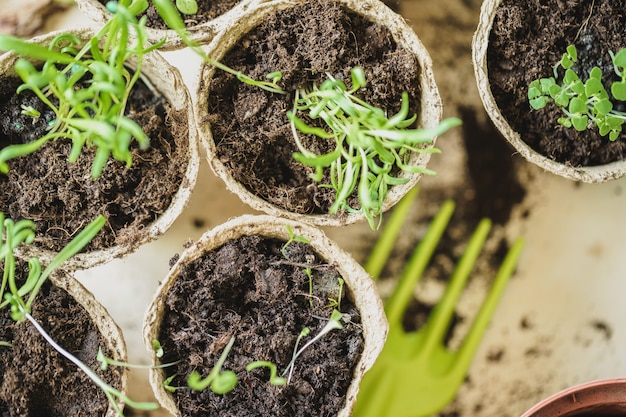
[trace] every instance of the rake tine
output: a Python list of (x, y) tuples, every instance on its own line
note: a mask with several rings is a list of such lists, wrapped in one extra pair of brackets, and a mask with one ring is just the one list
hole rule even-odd
[(480, 254), (491, 227), (491, 221), (488, 219), (483, 219), (476, 228), (451, 278), (441, 299), (437, 304), (423, 329), (424, 337), (424, 345), (420, 347), (420, 351), (429, 354), (438, 346), (442, 343), (449, 326), (450, 322), (459, 298), (470, 274)]
[(515, 241), (513, 245), (509, 250), (503, 262), (498, 271), (491, 288), (476, 317), (464, 341), (459, 349), (454, 368), (459, 372), (465, 372), (469, 367), (491, 318), (493, 315), (509, 280), (513, 274), (525, 243), (524, 239), (520, 238)]
[(449, 200), (444, 202), (439, 211), (431, 223), (426, 233), (413, 253), (401, 275), (394, 291), (385, 304), (385, 310), (389, 322), (391, 326), (401, 324), (402, 318), (407, 307), (413, 295), (413, 291), (417, 282), (422, 275), (436, 247), (442, 236), (453, 213), (455, 206), (453, 202)]
[(409, 191), (396, 205), (393, 210), (371, 252), (364, 266), (364, 268), (374, 280), (378, 279), (383, 268), (388, 259), (398, 235), (406, 219), (411, 208), (419, 193), (419, 187), (416, 186)]

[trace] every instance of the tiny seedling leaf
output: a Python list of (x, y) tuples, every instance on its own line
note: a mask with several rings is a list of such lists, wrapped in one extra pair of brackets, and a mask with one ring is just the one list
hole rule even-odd
[(198, 13), (198, 6), (196, 0), (176, 0), (176, 6), (181, 13), (188, 15), (193, 15), (197, 13)]

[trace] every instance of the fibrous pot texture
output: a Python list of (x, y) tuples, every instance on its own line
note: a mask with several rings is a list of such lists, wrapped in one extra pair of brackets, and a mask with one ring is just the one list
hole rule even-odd
[[(144, 56), (142, 77), (132, 90), (126, 114), (141, 126), (150, 139), (150, 148), (142, 151), (135, 141), (131, 145), (133, 164), (128, 169), (124, 163), (110, 159), (99, 178), (93, 179), (90, 173), (95, 151), (87, 147), (76, 162), (71, 163), (67, 161), (72, 141), (63, 139), (49, 142), (35, 153), (9, 161), (9, 173), (0, 177), (3, 192), (0, 198), (0, 210), (13, 219), (32, 219), (37, 225), (37, 239), (29, 256), (35, 256), (47, 260), (68, 243), (86, 222), (103, 213), (108, 223), (83, 252), (68, 261), (67, 268), (86, 268), (132, 252), (139, 246), (164, 233), (183, 209), (195, 183), (199, 162), (197, 139), (187, 90), (178, 71), (167, 63), (157, 52)], [(0, 146), (31, 141), (43, 135), (49, 121), (55, 116), (30, 90), (14, 94), (21, 81), (13, 69), (16, 59), (15, 54), (5, 54), (0, 61), (0, 75), (3, 81), (0, 90)], [(23, 115), (21, 105), (31, 105), (42, 113), (38, 119)], [(55, 33), (33, 40), (48, 45)], [(93, 33), (89, 30), (81, 30), (76, 33), (82, 39), (88, 39)]]
[[(103, 391), (81, 370), (56, 351), (28, 321), (17, 323), (11, 318), (9, 308), (5, 308), (0, 315), (0, 341), (11, 343), (10, 347), (0, 346), (0, 414), (15, 417), (45, 416), (50, 417), (113, 417), (118, 416)], [(104, 381), (122, 393), (126, 393), (127, 373), (124, 368), (111, 367), (103, 371), (96, 359), (99, 349), (108, 357), (122, 362), (126, 361), (126, 348), (121, 331), (108, 313), (83, 286), (71, 276), (57, 271), (44, 285), (33, 305), (32, 315), (44, 329), (58, 344), (96, 372)]]
[[(180, 416), (208, 415), (291, 416), (349, 416), (355, 401), (359, 383), (365, 371), (370, 368), (382, 348), (388, 327), (373, 281), (358, 264), (319, 230), (301, 223), (273, 217), (248, 215), (236, 218), (210, 231), (175, 259), (171, 270), (151, 304), (144, 328), (144, 338), (148, 348), (158, 339), (165, 353), (156, 363), (177, 362), (176, 366), (151, 370), (151, 384), (160, 403), (173, 414)], [(225, 360), (223, 370), (233, 370), (240, 380), (233, 391), (220, 395), (208, 389), (198, 392), (186, 388), (170, 393), (163, 386), (164, 380), (173, 376), (172, 386), (186, 386), (190, 373), (195, 370), (206, 377), (232, 337), (234, 343)], [(311, 332), (300, 340), (300, 347), (312, 339), (327, 323), (333, 310), (341, 311), (343, 328), (333, 330), (304, 350), (295, 362), (291, 378), (286, 386), (270, 385), (268, 369), (244, 370), (249, 363), (260, 360), (273, 362), (286, 378), (300, 332), (307, 327)], [(294, 235), (306, 238), (311, 243), (293, 242), (285, 246), (290, 238), (288, 226)]]
[[(320, 225), (341, 225), (364, 220), (364, 214), (345, 211), (329, 216), (328, 211), (335, 198), (334, 189), (322, 187), (310, 177), (315, 170), (294, 160), (293, 154), (297, 149), (287, 112), (292, 109), (296, 90), (311, 84), (319, 84), (328, 78), (328, 74), (350, 83), (350, 70), (357, 66), (363, 68), (368, 84), (356, 94), (391, 115), (398, 111), (404, 91), (409, 95), (410, 113), (418, 116), (417, 127), (437, 126), (441, 115), (441, 103), (431, 70), (431, 61), (427, 52), (415, 34), (402, 18), (378, 1), (317, 0), (312, 1), (278, 1), (259, 6), (232, 24), (206, 47), (207, 53), (230, 67), (258, 80), (265, 80), (268, 73), (280, 70), (282, 77), (278, 83), (287, 94), (271, 93), (243, 83), (233, 76), (206, 64), (201, 70), (195, 111), (201, 138), (206, 147), (211, 167), (233, 192), (255, 209), (273, 215)], [(382, 207), (383, 212), (394, 205), (422, 176), (401, 173), (409, 181), (405, 184), (392, 186)], [(334, 142), (302, 134), (304, 146), (318, 155), (334, 150)], [(425, 168), (430, 156), (423, 153), (413, 155), (410, 163)], [(359, 208), (355, 193), (348, 199), (352, 208)], [(320, 183), (330, 183), (329, 171)]]
[[(261, 0), (202, 0), (197, 1), (198, 11), (195, 15), (186, 15), (181, 13), (191, 39), (197, 42), (208, 42), (219, 33), (230, 20), (237, 19), (251, 7), (263, 1)], [(146, 25), (149, 43), (158, 43), (165, 37), (166, 41), (160, 50), (177, 50), (186, 46), (175, 31), (168, 28), (158, 14), (151, 0), (148, 0), (148, 9), (140, 15), (146, 17)], [(79, 10), (93, 21), (103, 24), (111, 18), (111, 14), (106, 8), (107, 0), (76, 0)]]
[(473, 40), (473, 56), (475, 72), (481, 98), (488, 113), (495, 125), (516, 150), (529, 161), (548, 171), (570, 179), (588, 182), (601, 182), (620, 177), (626, 173), (626, 137), (623, 133), (613, 142), (599, 134), (597, 127), (589, 125), (585, 131), (579, 131), (559, 125), (557, 120), (564, 115), (562, 110), (551, 103), (541, 110), (531, 110), (528, 98), (528, 86), (535, 79), (553, 77), (553, 68), (570, 44), (577, 47), (579, 61), (574, 68), (584, 82), (593, 66), (599, 66), (604, 74), (603, 83), (608, 86), (616, 78), (609, 51), (615, 52), (624, 47), (623, 41), (626, 24), (626, 16), (623, 12), (626, 2), (603, 0), (591, 2), (570, 2), (566, 4), (559, 0), (538, 1), (487, 0), (482, 5), (479, 24)]

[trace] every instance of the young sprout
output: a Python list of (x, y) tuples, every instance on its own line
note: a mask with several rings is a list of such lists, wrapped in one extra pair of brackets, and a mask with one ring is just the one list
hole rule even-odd
[(615, 73), (622, 79), (612, 83), (610, 88), (611, 97), (602, 82), (602, 70), (597, 66), (592, 68), (587, 79), (583, 81), (575, 70), (575, 65), (578, 60), (577, 50), (573, 45), (569, 45), (559, 62), (553, 68), (554, 77), (537, 79), (530, 83), (528, 91), (528, 98), (531, 107), (536, 110), (542, 109), (549, 103), (553, 102), (556, 106), (561, 108), (565, 116), (559, 118), (557, 122), (566, 127), (573, 127), (579, 131), (584, 131), (592, 125), (597, 127), (601, 136), (609, 135), (609, 141), (615, 141), (621, 134), (626, 117), (626, 113), (616, 109), (618, 102), (626, 101), (626, 48), (621, 50), (615, 55), (610, 51)]
[(284, 94), (286, 93), (277, 83), (281, 78), (281, 72), (272, 72), (266, 77), (271, 81), (262, 81), (253, 79), (246, 75), (227, 66), (207, 55), (198, 43), (192, 39), (183, 21), (171, 0), (153, 0), (153, 4), (161, 17), (168, 27), (176, 31), (183, 43), (189, 47), (205, 61), (216, 68), (235, 76), (240, 81), (253, 86), (256, 86), (270, 92)]
[(151, 343), (153, 349), (157, 358), (161, 358), (164, 354), (164, 350), (161, 344), (157, 339), (153, 339)]
[(275, 364), (271, 362), (265, 361), (256, 361), (249, 363), (246, 367), (246, 371), (250, 371), (257, 368), (261, 367), (265, 367), (269, 368), (270, 372), (270, 378), (269, 380), (271, 384), (277, 386), (281, 386), (286, 385), (287, 382), (286, 379), (277, 375), (277, 369)]
[[(335, 201), (329, 211), (333, 215), (341, 210), (363, 213), (372, 228), (376, 228), (374, 217), (381, 217), (383, 202), (390, 186), (407, 183), (409, 179), (396, 176), (395, 170), (433, 175), (433, 171), (409, 163), (410, 155), (417, 153), (437, 153), (439, 149), (423, 146), (431, 143), (436, 136), (461, 123), (459, 119), (449, 117), (433, 128), (410, 129), (418, 116), (409, 116), (408, 94), (403, 92), (400, 112), (388, 118), (384, 111), (358, 98), (355, 93), (367, 83), (362, 68), (356, 67), (351, 70), (352, 86), (349, 90), (344, 82), (327, 73), (327, 79), (320, 86), (312, 85), (297, 91), (293, 109), (287, 115), (291, 123), (292, 132), (298, 151), (293, 156), (299, 163), (316, 168), (311, 177), (316, 182), (322, 181), (325, 169), (330, 169), (330, 184), (323, 184), (336, 192)], [(326, 140), (335, 146), (328, 154), (318, 155), (305, 148), (300, 137), (300, 133), (313, 135)], [(306, 112), (311, 119), (321, 119), (327, 129), (311, 126), (297, 116), (297, 112)], [(361, 208), (350, 207), (348, 199), (356, 188)]]
[[(12, 319), (18, 322), (27, 320), (57, 352), (74, 364), (91, 379), (93, 383), (101, 389), (118, 415), (123, 416), (122, 412), (117, 403), (118, 400), (134, 408), (145, 410), (153, 410), (158, 408), (158, 404), (135, 402), (100, 378), (96, 373), (80, 360), (62, 347), (52, 338), (30, 313), (35, 298), (50, 275), (55, 270), (89, 243), (106, 223), (105, 217), (100, 215), (75, 237), (66, 247), (61, 250), (43, 271), (39, 259), (31, 258), (28, 263), (28, 275), (25, 281), (20, 285), (17, 280), (16, 273), (16, 259), (14, 253), (18, 246), (32, 243), (35, 236), (34, 223), (28, 220), (22, 220), (15, 223), (0, 213), (0, 257), (3, 261), (3, 276), (0, 288), (0, 296), (4, 301), (0, 304), (0, 308), (10, 307)], [(6, 342), (2, 342), (2, 346), (11, 346)]]
[(313, 283), (312, 268), (308, 267), (304, 269), (303, 268), (303, 272), (308, 278), (309, 303), (311, 308), (313, 307)]
[[(460, 119), (448, 118), (435, 127), (419, 129), (409, 128), (417, 119), (416, 115), (408, 117), (409, 105), (407, 92), (403, 93), (400, 112), (389, 119), (384, 111), (373, 106), (356, 97), (354, 93), (367, 83), (362, 68), (356, 67), (351, 70), (352, 76), (352, 87), (349, 91), (344, 83), (327, 74), (328, 79), (320, 86), (313, 85), (300, 89), (296, 92), (293, 109), (287, 114), (298, 150), (293, 156), (296, 161), (315, 168), (314, 181), (321, 182), (325, 169), (330, 169), (331, 183), (321, 186), (334, 188), (336, 194), (335, 201), (328, 212), (335, 214), (341, 210), (363, 213), (372, 228), (376, 228), (374, 217), (381, 219), (382, 205), (390, 186), (407, 183), (409, 179), (396, 176), (396, 169), (410, 173), (434, 174), (433, 171), (409, 164), (410, 156), (416, 153), (437, 153), (439, 149), (423, 146), (431, 143), (436, 136), (461, 123)], [(152, 0), (158, 12), (168, 27), (176, 31), (184, 43), (197, 53), (201, 58), (216, 68), (235, 76), (241, 81), (273, 93), (287, 94), (278, 84), (282, 76), (280, 71), (270, 72), (266, 77), (269, 81), (259, 81), (231, 68), (208, 56), (191, 37), (171, 0)], [(299, 137), (298, 131), (304, 134), (312, 134), (335, 144), (335, 149), (327, 154), (317, 155), (305, 148)], [(321, 118), (327, 129), (307, 125), (296, 113), (306, 111), (311, 119)], [(346, 201), (357, 188), (360, 208), (352, 208)]]
[(175, 378), (176, 378), (177, 374), (174, 374), (167, 378), (163, 381), (163, 388), (169, 392), (175, 392), (179, 387), (172, 386), (171, 384)]
[(109, 366), (114, 366), (127, 368), (144, 369), (152, 369), (165, 368), (170, 367), (176, 365), (179, 361), (163, 364), (157, 365), (143, 365), (131, 364), (126, 362), (118, 361), (105, 355), (101, 348), (99, 348), (96, 359), (101, 364), (100, 368), (103, 370), (107, 370)]
[(294, 349), (294, 353), (290, 362), (282, 374), (283, 376), (288, 372), (287, 384), (289, 384), (294, 370), (295, 362), (305, 349), (310, 346), (332, 330), (338, 329), (342, 329), (343, 325), (341, 323), (342, 315), (338, 310), (333, 310), (329, 319), (325, 326), (321, 329), (319, 333), (298, 350), (296, 349), (301, 338), (307, 336), (310, 331), (308, 328), (304, 328), (299, 335)]
[(214, 367), (206, 378), (202, 379), (201, 375), (195, 370), (189, 375), (187, 382), (189, 387), (197, 391), (202, 391), (208, 387), (216, 394), (225, 394), (234, 389), (238, 382), (237, 375), (232, 370), (220, 371), (223, 365), (229, 352), (234, 344), (235, 338), (233, 335), (228, 343)]
[[(120, 4), (112, 1), (106, 6), (114, 15), (95, 35), (82, 46), (78, 38), (68, 33), (58, 34), (47, 47), (7, 35), (0, 35), (0, 50), (15, 52), (20, 58), (16, 61), (15, 70), (24, 83), (17, 89), (18, 94), (29, 89), (54, 115), (45, 135), (30, 143), (9, 145), (0, 151), (0, 172), (7, 173), (9, 169), (7, 161), (36, 152), (50, 140), (67, 139), (73, 141), (68, 161), (75, 162), (85, 147), (95, 148), (95, 156), (91, 173), (94, 178), (99, 177), (110, 157), (129, 166), (133, 163), (129, 146), (134, 139), (142, 150), (149, 146), (149, 139), (137, 123), (125, 115), (130, 93), (140, 76), (144, 55), (160, 47), (166, 40), (147, 47), (146, 18), (138, 20), (134, 17), (148, 7), (147, 0), (121, 0)], [(22, 112), (35, 120), (40, 117), (39, 112), (31, 107)], [(136, 67), (131, 71), (126, 67), (132, 58)], [(30, 61), (44, 62), (39, 68)], [(136, 39), (131, 45), (130, 39)]]
[(343, 295), (343, 289), (344, 281), (343, 279), (339, 277), (338, 279), (339, 287), (338, 291), (338, 295), (336, 299), (332, 298), (329, 297), (329, 307), (331, 307), (339, 311), (340, 311), (341, 302)]

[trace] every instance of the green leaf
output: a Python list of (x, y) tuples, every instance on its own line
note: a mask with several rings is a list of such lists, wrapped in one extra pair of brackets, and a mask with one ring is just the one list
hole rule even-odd
[(573, 65), (577, 60), (577, 53), (576, 49), (573, 45), (569, 45), (566, 49), (566, 53), (564, 53), (561, 60), (561, 64), (563, 68), (567, 69), (572, 67)]
[(590, 78), (595, 78), (593, 79), (601, 80), (602, 78), (602, 70), (598, 67), (596, 66), (595, 68), (594, 66), (590, 72)]
[(181, 13), (188, 15), (193, 15), (197, 13), (198, 11), (198, 6), (195, 0), (176, 0), (176, 6)]
[(564, 76), (563, 81), (564, 79), (564, 84), (569, 85), (575, 83), (576, 81), (580, 81), (580, 79), (577, 73), (571, 69), (567, 69)]
[(0, 51), (12, 51), (19, 55), (41, 61), (49, 61), (62, 64), (69, 64), (74, 62), (77, 60), (71, 55), (52, 50), (45, 46), (26, 41), (20, 38), (8, 35), (0, 34)]
[(610, 100), (609, 100), (605, 98), (598, 101), (594, 104), (594, 110), (597, 115), (605, 116), (606, 115), (612, 110), (613, 106), (613, 105)]
[(604, 87), (600, 80), (599, 80), (595, 78), (590, 78), (585, 82), (584, 87), (584, 93), (589, 97), (590, 97), (604, 90)]
[(614, 98), (621, 101), (626, 101), (626, 81), (624, 80), (622, 81), (614, 82), (611, 86), (611, 92)]
[(578, 97), (575, 97), (570, 100), (569, 107), (569, 111), (574, 114), (586, 114), (588, 110), (586, 103), (582, 99)]
[(554, 84), (550, 86), (547, 91), (552, 98), (554, 99), (562, 93), (562, 87), (556, 84)]
[(614, 55), (613, 60), (614, 65), (621, 68), (626, 68), (626, 48), (619, 50), (618, 53)]
[(542, 96), (530, 100), (529, 102), (531, 107), (536, 110), (537, 110), (541, 109), (545, 107), (549, 100), (546, 96)]
[(557, 123), (563, 125), (563, 126), (568, 128), (572, 126), (572, 123), (570, 119), (566, 117), (562, 117), (557, 120)]
[(580, 116), (576, 116), (571, 118), (571, 120), (572, 124), (576, 130), (580, 131), (584, 131), (587, 127), (588, 120), (588, 116), (587, 115), (584, 115)]

